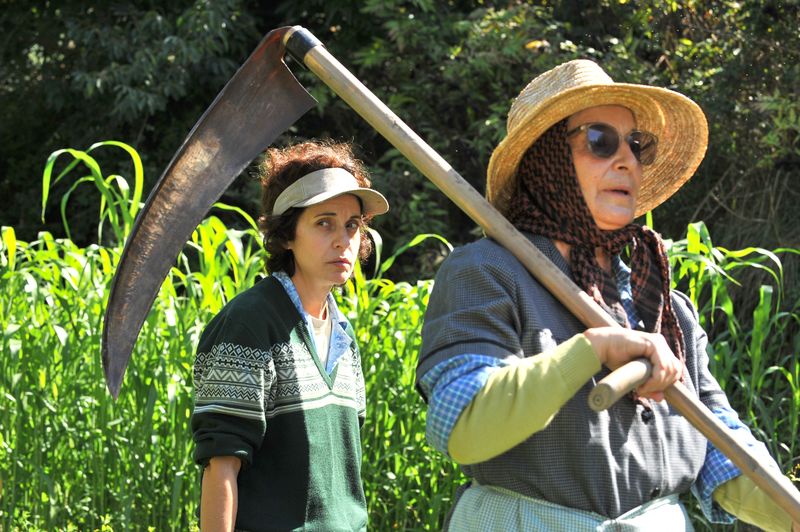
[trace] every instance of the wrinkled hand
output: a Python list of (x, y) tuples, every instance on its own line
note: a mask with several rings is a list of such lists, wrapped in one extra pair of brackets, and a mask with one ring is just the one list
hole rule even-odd
[(652, 365), (653, 370), (650, 378), (636, 390), (639, 395), (659, 402), (664, 399), (664, 390), (680, 379), (683, 371), (683, 366), (673, 353), (662, 335), (615, 327), (600, 327), (587, 330), (583, 335), (588, 339), (601, 363), (613, 370), (617, 369), (633, 359), (644, 357), (648, 359)]

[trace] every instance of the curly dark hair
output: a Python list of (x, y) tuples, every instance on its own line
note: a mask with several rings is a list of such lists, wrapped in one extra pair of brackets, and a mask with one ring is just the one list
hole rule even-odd
[[(289, 186), (302, 177), (314, 171), (327, 168), (343, 168), (354, 176), (361, 187), (371, 187), (367, 171), (363, 163), (354, 156), (350, 143), (337, 143), (328, 140), (303, 142), (283, 148), (269, 148), (260, 166), (262, 190), (262, 215), (258, 218), (259, 227), (263, 234), (264, 246), (268, 254), (266, 264), (268, 272), (283, 271), (290, 276), (294, 275), (295, 267), (293, 252), (287, 248), (287, 244), (295, 238), (297, 223), (304, 208), (292, 208), (280, 215), (271, 215), (274, 205), (279, 195)], [(372, 217), (364, 216), (360, 232), (359, 258), (363, 262), (371, 254), (372, 244), (366, 230), (367, 225)]]

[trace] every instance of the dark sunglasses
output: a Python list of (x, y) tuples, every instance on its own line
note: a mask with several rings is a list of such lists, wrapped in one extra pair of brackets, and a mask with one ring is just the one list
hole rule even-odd
[[(568, 138), (582, 131), (586, 131), (587, 147), (594, 156), (601, 158), (611, 158), (619, 149), (621, 135), (614, 127), (603, 123), (591, 123), (579, 126), (566, 133)], [(642, 131), (634, 130), (624, 137), (624, 140), (639, 163), (643, 165), (649, 165), (655, 161), (658, 139), (654, 134)]]

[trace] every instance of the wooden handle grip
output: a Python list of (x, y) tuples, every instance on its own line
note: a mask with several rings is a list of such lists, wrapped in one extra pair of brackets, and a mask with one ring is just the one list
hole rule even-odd
[(614, 371), (598, 382), (589, 395), (588, 401), (590, 406), (594, 411), (599, 412), (607, 409), (628, 393), (636, 388), (648, 379), (652, 370), (652, 366), (646, 358), (641, 358), (632, 361)]

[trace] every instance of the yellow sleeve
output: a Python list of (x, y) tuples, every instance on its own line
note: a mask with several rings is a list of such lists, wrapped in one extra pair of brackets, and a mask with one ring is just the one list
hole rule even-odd
[(784, 532), (792, 530), (792, 523), (789, 514), (777, 505), (775, 501), (754, 484), (752, 480), (743, 474), (722, 484), (713, 491), (713, 499), (726, 511), (741, 520), (761, 528), (769, 532)]
[(548, 425), (561, 407), (583, 386), (585, 382), (600, 370), (601, 365), (589, 341), (581, 333), (549, 351), (522, 359), (517, 363), (496, 370), (488, 378), (486, 383), (461, 413), (451, 433), (448, 443), (448, 453), (457, 463), (470, 464), (488, 460), (512, 448)]

